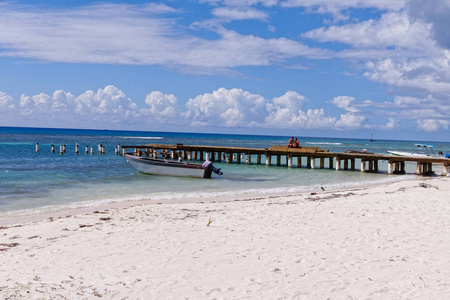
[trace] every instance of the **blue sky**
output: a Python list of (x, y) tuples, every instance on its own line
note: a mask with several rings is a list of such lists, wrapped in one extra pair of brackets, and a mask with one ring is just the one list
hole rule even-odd
[(450, 136), (450, 66), (449, 2), (444, 0), (255, 0), (79, 1), (23, 1), (0, 1), (0, 126), (13, 126), (211, 132), (360, 138), (399, 139), (448, 141)]

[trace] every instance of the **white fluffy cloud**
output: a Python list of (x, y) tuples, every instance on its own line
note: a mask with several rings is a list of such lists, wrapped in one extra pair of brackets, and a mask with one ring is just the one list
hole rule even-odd
[(432, 132), (433, 131), (437, 131), (442, 129), (446, 130), (448, 129), (450, 125), (450, 121), (446, 120), (425, 119), (424, 119), (420, 119), (422, 120), (417, 120), (416, 125), (417, 123), (418, 128), (424, 131)]
[[(167, 125), (175, 124), (179, 127), (183, 126), (226, 127), (230, 128), (241, 127), (293, 129), (328, 129), (332, 130), (351, 129), (378, 129), (389, 130), (397, 128), (399, 123), (398, 118), (415, 120), (419, 129), (431, 131), (449, 127), (447, 120), (450, 115), (450, 108), (442, 101), (438, 106), (435, 99), (419, 99), (412, 97), (396, 98), (393, 103), (376, 103), (369, 100), (358, 103), (355, 98), (348, 96), (336, 96), (329, 102), (345, 112), (337, 116), (327, 114), (324, 108), (305, 108), (310, 104), (307, 98), (294, 91), (288, 91), (281, 96), (270, 99), (239, 89), (229, 89), (224, 88), (189, 99), (182, 109), (176, 95), (153, 91), (146, 96), (145, 107), (140, 107), (130, 99), (117, 87), (111, 85), (96, 91), (87, 91), (77, 96), (62, 90), (55, 91), (51, 96), (43, 93), (32, 96), (22, 95), (18, 101), (0, 91), (0, 119), (12, 126), (25, 124), (16, 122), (22, 119), (29, 126), (70, 126), (78, 128), (103, 128), (126, 123), (135, 129), (144, 126), (163, 129)], [(367, 118), (367, 113), (358, 108), (378, 109), (382, 112), (374, 113), (381, 119), (388, 119), (384, 125), (371, 124)], [(404, 111), (394, 116), (381, 111), (387, 107)]]
[(346, 10), (352, 8), (374, 8), (380, 10), (384, 10), (397, 11), (403, 8), (408, 0), (394, 0), (396, 1), (388, 0), (285, 0), (281, 1), (281, 5), (287, 7), (302, 7), (306, 8), (310, 11), (318, 13), (327, 13), (339, 16), (343, 10)]
[(199, 0), (200, 3), (208, 3), (214, 5), (221, 5), (233, 7), (248, 7), (256, 5), (261, 5), (267, 7), (271, 7), (277, 4), (278, 0)]
[(434, 38), (440, 46), (446, 49), (450, 49), (450, 33), (449, 28), (450, 22), (448, 17), (450, 14), (450, 2), (445, 0), (409, 0), (407, 7), (407, 12), (411, 17), (419, 19), (423, 21), (427, 24), (431, 24), (431, 32)]
[(356, 113), (361, 111), (360, 110), (350, 104), (357, 99), (353, 98), (355, 97), (345, 96), (337, 96), (339, 97), (334, 97), (332, 101), (329, 102), (340, 108), (352, 113)]
[[(335, 11), (341, 10), (347, 5), (355, 7), (367, 5), (382, 10), (379, 18), (339, 25), (326, 26), (304, 33), (303, 37), (308, 38), (321, 42), (333, 42), (348, 45), (345, 50), (335, 52), (335, 57), (347, 59), (357, 63), (364, 77), (372, 81), (381, 83), (397, 88), (394, 101), (377, 103), (370, 101), (361, 102), (356, 105), (352, 105), (345, 101), (330, 101), (335, 105), (352, 113), (358, 112), (355, 106), (362, 107), (377, 107), (373, 115), (390, 117), (391, 121), (384, 125), (385, 130), (398, 127), (398, 121), (394, 122), (392, 118), (410, 119), (415, 121), (418, 129), (429, 131), (436, 131), (442, 129), (447, 129), (447, 121), (450, 117), (449, 105), (450, 93), (450, 34), (448, 29), (450, 25), (450, 2), (443, 0), (414, 0), (398, 2), (391, 0), (391, 5), (400, 4), (397, 8), (389, 6), (387, 2), (379, 1), (377, 6), (369, 0), (363, 4), (356, 0), (354, 1), (343, 1), (341, 7), (336, 6)], [(342, 126), (346, 124), (362, 124), (366, 121), (357, 116), (345, 115), (336, 124)], [(295, 0), (288, 2), (307, 7), (310, 1)], [(412, 92), (416, 93), (417, 97), (406, 96)], [(338, 5), (331, 0), (332, 5)], [(317, 5), (322, 5), (320, 0)]]
[[(291, 58), (304, 55), (315, 57), (325, 56), (326, 50), (311, 48), (297, 41), (284, 38), (265, 39), (252, 35), (243, 35), (231, 30), (227, 30), (221, 26), (216, 28), (217, 39), (207, 39), (196, 36), (176, 25), (177, 10), (164, 5), (101, 4), (67, 10), (48, 10), (31, 6), (24, 9), (9, 2), (1, 3), (0, 26), (0, 45), (7, 47), (0, 49), (0, 56), (5, 56), (32, 59), (48, 62), (142, 65), (160, 65), (181, 69), (185, 72), (199, 73), (201, 68), (206, 73), (213, 67), (215, 71), (242, 66), (264, 66), (285, 61)], [(267, 14), (252, 8), (217, 7), (212, 12), (225, 18), (238, 19), (265, 19)], [(176, 14), (173, 18), (159, 16), (160, 13)]]
[(340, 115), (339, 119), (325, 114), (324, 108), (306, 109), (303, 108), (308, 101), (305, 97), (293, 91), (288, 91), (284, 95), (268, 100), (259, 95), (252, 94), (240, 89), (233, 89), (229, 90), (222, 88), (210, 94), (205, 94), (189, 100), (186, 106), (187, 110), (185, 114), (186, 119), (191, 122), (191, 125), (212, 126), (239, 127), (249, 126), (256, 127), (286, 128), (321, 129), (356, 129), (365, 127), (366, 118), (357, 114), (357, 110), (346, 105), (340, 107), (350, 113)]
[[(420, 21), (410, 19), (409, 16), (403, 13), (387, 13), (382, 15), (379, 20), (370, 20), (358, 23), (335, 26), (323, 27), (312, 30), (302, 35), (305, 37), (317, 40), (321, 42), (336, 42), (348, 44), (356, 48), (383, 49), (387, 47), (396, 47), (399, 49), (420, 50), (420, 55), (434, 46), (434, 42), (430, 37), (430, 30), (431, 26)], [(353, 51), (345, 51), (350, 52), (349, 56)]]
[(288, 91), (283, 96), (272, 99), (267, 105), (267, 110), (269, 114), (266, 118), (265, 122), (267, 126), (279, 128), (304, 128), (308, 129), (317, 128), (332, 128), (335, 123), (335, 118), (326, 116), (323, 108), (317, 109), (309, 109), (306, 111), (303, 110), (304, 105), (309, 101), (304, 96), (292, 91)]
[(32, 96), (22, 95), (17, 103), (9, 96), (0, 97), (0, 106), (3, 107), (1, 99), (5, 97), (8, 99), (6, 109), (2, 109), (0, 115), (5, 119), (10, 120), (25, 119), (29, 126), (56, 126), (67, 125), (81, 127), (85, 125), (95, 125), (116, 123), (123, 122), (128, 123), (138, 121), (143, 117), (145, 112), (129, 99), (125, 95), (122, 91), (113, 86), (108, 86), (103, 89), (100, 89), (96, 92), (90, 90), (76, 97), (72, 93), (61, 90), (55, 91), (52, 96), (42, 93)]
[(114, 123), (119, 121), (130, 122), (136, 117), (140, 116), (137, 105), (128, 98), (126, 96), (122, 91), (115, 87), (110, 85), (104, 89), (100, 89), (96, 92), (88, 91), (82, 94), (74, 99), (75, 110), (78, 114), (92, 118), (97, 121), (110, 122)]
[(189, 100), (186, 104), (187, 110), (184, 117), (192, 121), (192, 125), (201, 125), (230, 126), (251, 126), (262, 122), (264, 118), (266, 101), (262, 96), (249, 93), (240, 89), (234, 89), (228, 90), (223, 87), (212, 93), (203, 94)]
[(148, 114), (147, 116), (154, 119), (158, 120), (160, 122), (170, 122), (178, 119), (180, 113), (178, 105), (178, 100), (176, 96), (172, 94), (168, 95), (163, 93), (159, 91), (154, 91), (146, 96), (145, 103), (151, 108), (145, 110)]
[(242, 8), (218, 7), (220, 8), (215, 8), (212, 13), (215, 17), (220, 18), (227, 20), (245, 20), (254, 19), (263, 21), (267, 20), (268, 16), (267, 13), (255, 9), (247, 8)]
[(363, 127), (363, 124), (366, 120), (367, 119), (363, 116), (358, 115), (353, 113), (348, 113), (346, 114), (342, 114), (336, 124), (337, 127), (343, 129), (358, 129)]
[(3, 92), (0, 92), (0, 108), (3, 110), (9, 109), (13, 109), (14, 108), (13, 99), (12, 97)]

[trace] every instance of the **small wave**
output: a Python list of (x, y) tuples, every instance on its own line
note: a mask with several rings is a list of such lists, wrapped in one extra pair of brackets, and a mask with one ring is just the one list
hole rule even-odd
[(319, 145), (343, 145), (343, 143), (339, 143), (323, 142), (305, 142), (305, 144), (309, 144), (314, 145), (318, 144)]
[(145, 137), (129, 136), (124, 136), (126, 137), (122, 137), (120, 138), (135, 139), (145, 139), (154, 140), (152, 139), (159, 140), (164, 138), (162, 137)]

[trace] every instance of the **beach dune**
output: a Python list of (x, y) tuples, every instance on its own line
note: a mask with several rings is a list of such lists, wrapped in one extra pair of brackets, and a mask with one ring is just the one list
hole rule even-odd
[(13, 218), (0, 227), (0, 296), (7, 299), (43, 298), (48, 299), (104, 298), (109, 299), (450, 299), (450, 177), (406, 181), (371, 187), (288, 195), (214, 202), (174, 204), (144, 204), (127, 207), (94, 209), (87, 213), (70, 212), (66, 215), (19, 223)]

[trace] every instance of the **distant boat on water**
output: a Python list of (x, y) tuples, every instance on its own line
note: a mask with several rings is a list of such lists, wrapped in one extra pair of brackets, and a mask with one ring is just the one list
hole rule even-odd
[(373, 138), (373, 134), (371, 134), (371, 137), (370, 142), (374, 142), (377, 141)]
[(433, 149), (434, 145), (420, 144), (415, 144), (413, 145), (417, 146), (420, 152), (408, 152), (392, 150), (390, 150), (386, 151), (392, 154), (392, 155), (399, 156), (418, 157), (434, 157), (438, 156), (434, 153)]

